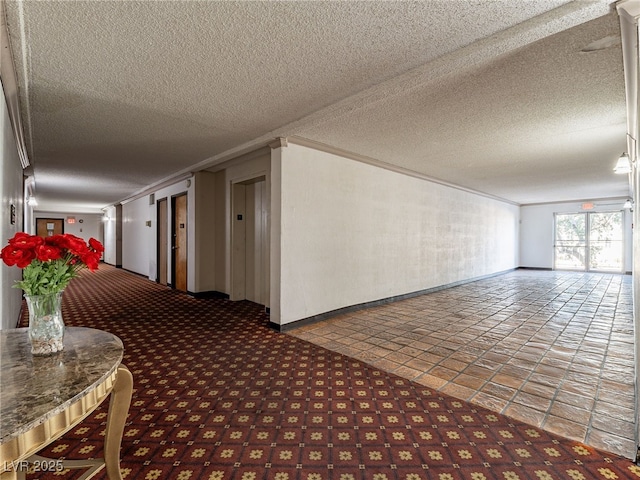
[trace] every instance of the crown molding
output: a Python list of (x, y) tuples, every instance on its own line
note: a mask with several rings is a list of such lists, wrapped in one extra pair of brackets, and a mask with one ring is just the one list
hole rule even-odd
[(370, 157), (345, 150), (302, 137), (296, 136), (287, 137), (288, 143), (302, 146), (363, 163), (404, 175), (455, 189), (519, 207), (519, 203), (493, 195), (458, 185), (405, 168), (401, 167)]
[(629, 20), (637, 24), (640, 17), (640, 0), (622, 0), (616, 3), (616, 8), (619, 14), (620, 15), (624, 15)]
[(17, 151), (23, 170), (31, 165), (29, 159), (24, 135), (19, 98), (19, 93), (17, 77), (9, 35), (7, 27), (5, 7), (5, 2), (0, 0), (0, 77), (8, 110), (9, 118), (17, 147)]
[(283, 148), (288, 146), (288, 138), (286, 137), (278, 137), (278, 138), (268, 144), (268, 146), (272, 149)]

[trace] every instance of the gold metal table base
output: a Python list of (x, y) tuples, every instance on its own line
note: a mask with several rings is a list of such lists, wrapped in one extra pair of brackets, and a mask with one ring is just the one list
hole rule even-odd
[[(92, 392), (34, 429), (6, 444), (0, 445), (1, 457), (15, 459), (0, 466), (5, 471), (0, 474), (0, 480), (24, 480), (30, 464), (38, 468), (51, 470), (63, 468), (75, 469), (86, 468), (90, 469), (78, 480), (85, 480), (91, 478), (105, 467), (109, 480), (122, 480), (120, 469), (120, 447), (133, 390), (133, 378), (126, 366), (120, 365), (116, 371)], [(106, 427), (103, 459), (73, 460), (56, 460), (39, 456), (35, 453), (41, 450), (77, 425), (98, 407), (109, 394), (111, 394)]]

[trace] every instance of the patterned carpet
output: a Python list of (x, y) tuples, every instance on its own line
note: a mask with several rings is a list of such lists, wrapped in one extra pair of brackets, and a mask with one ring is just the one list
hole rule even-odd
[[(566, 479), (575, 480), (640, 478), (640, 468), (626, 459), (607, 454), (443, 395), (340, 354), (334, 353), (269, 328), (263, 309), (251, 303), (194, 298), (104, 264), (96, 274), (85, 272), (64, 292), (63, 315), (67, 325), (92, 327), (110, 331), (124, 340), (126, 364), (134, 375), (134, 394), (122, 444), (121, 465), (125, 479), (231, 480), (411, 480)], [(106, 409), (105, 404), (79, 426), (42, 452), (51, 457), (82, 458), (100, 456)], [(78, 471), (28, 475), (29, 479), (78, 479)], [(104, 471), (95, 478), (107, 478)]]

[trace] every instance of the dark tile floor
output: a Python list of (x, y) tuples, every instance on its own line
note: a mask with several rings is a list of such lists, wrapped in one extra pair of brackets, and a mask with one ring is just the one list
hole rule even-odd
[(571, 439), (634, 459), (636, 454), (635, 429), (634, 346), (631, 276), (607, 274), (518, 270), (513, 272), (393, 303), (342, 315), (311, 325), (295, 329), (288, 333), (334, 351), (343, 353), (450, 395), (488, 408)]

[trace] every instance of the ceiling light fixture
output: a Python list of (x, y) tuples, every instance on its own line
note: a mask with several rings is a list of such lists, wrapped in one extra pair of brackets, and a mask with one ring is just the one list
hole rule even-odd
[(627, 153), (623, 153), (619, 158), (613, 171), (617, 174), (627, 174), (632, 172), (631, 163), (629, 157)]

